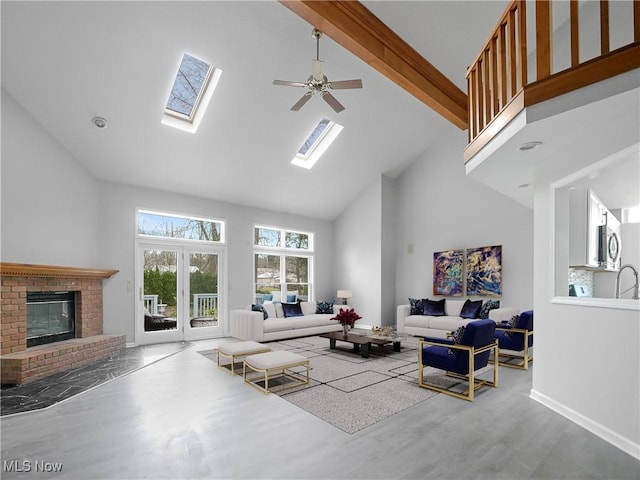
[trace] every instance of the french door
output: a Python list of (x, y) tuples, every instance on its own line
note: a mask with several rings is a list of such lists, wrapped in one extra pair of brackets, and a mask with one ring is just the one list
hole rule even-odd
[(168, 241), (141, 241), (137, 243), (136, 258), (137, 313), (136, 320), (136, 344), (143, 344), (208, 338), (224, 335), (225, 327), (225, 251), (223, 247), (196, 245), (186, 245), (182, 242)]

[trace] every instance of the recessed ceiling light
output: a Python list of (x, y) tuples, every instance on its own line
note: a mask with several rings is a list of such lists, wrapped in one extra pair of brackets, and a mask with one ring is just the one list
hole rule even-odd
[(543, 143), (539, 141), (533, 141), (522, 144), (517, 148), (521, 151), (526, 151), (534, 149), (542, 145)]
[(96, 127), (101, 129), (106, 128), (108, 124), (106, 120), (102, 117), (94, 117), (92, 120), (92, 122)]

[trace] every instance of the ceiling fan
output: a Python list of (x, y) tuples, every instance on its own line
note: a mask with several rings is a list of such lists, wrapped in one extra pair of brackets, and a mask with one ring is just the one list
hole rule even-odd
[(312, 61), (312, 73), (308, 78), (306, 82), (295, 82), (279, 80), (274, 80), (272, 84), (277, 85), (299, 87), (305, 87), (309, 90), (291, 108), (292, 111), (298, 111), (315, 94), (320, 94), (325, 101), (338, 113), (346, 108), (329, 92), (329, 89), (349, 89), (362, 88), (362, 79), (357, 79), (329, 82), (323, 71), (324, 62), (319, 60), (319, 40), (323, 33), (314, 28), (312, 32), (312, 37), (316, 39), (317, 48), (316, 59)]

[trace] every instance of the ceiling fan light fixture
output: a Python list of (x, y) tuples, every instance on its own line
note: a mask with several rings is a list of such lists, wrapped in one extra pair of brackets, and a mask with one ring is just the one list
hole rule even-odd
[(324, 62), (319, 60), (312, 60), (312, 76), (315, 80), (320, 81), (324, 80), (323, 79), (323, 66)]
[(323, 33), (314, 28), (312, 32), (312, 37), (316, 39), (317, 49), (316, 59), (312, 60), (312, 71), (306, 82), (296, 82), (281, 80), (273, 80), (274, 85), (297, 87), (302, 87), (308, 90), (291, 108), (292, 111), (297, 111), (316, 93), (320, 94), (325, 102), (331, 106), (336, 113), (340, 112), (345, 109), (336, 98), (328, 92), (331, 89), (349, 89), (362, 88), (362, 83), (361, 79), (345, 80), (333, 82), (329, 81), (323, 71), (324, 62), (319, 60), (319, 40)]

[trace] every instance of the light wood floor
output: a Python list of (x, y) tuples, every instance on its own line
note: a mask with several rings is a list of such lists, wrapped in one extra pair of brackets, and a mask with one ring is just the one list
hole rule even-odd
[[(523, 479), (640, 479), (640, 462), (527, 397), (531, 386), (531, 372), (502, 368), (499, 389), (481, 389), (473, 403), (442, 395), (437, 396), (350, 436), (275, 395), (265, 396), (222, 371), (196, 351), (217, 347), (219, 340), (195, 342), (191, 348), (73, 398), (44, 411), (2, 418), (2, 461), (4, 471), (11, 460), (31, 462), (32, 473), (2, 472), (2, 478), (76, 478), (80, 479), (183, 478), (261, 479), (266, 478), (315, 479), (442, 479), (446, 478)], [(35, 462), (62, 462), (63, 472), (34, 474)]]

